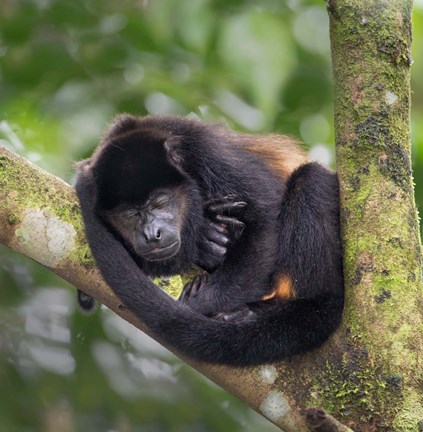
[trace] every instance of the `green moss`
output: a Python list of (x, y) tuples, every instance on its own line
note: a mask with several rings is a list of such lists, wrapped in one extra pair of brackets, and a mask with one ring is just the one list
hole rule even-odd
[(310, 403), (316, 404), (317, 396), (317, 405), (338, 416), (347, 418), (350, 425), (355, 422), (375, 425), (378, 431), (389, 431), (389, 422), (394, 417), (398, 399), (401, 399), (402, 378), (398, 376), (394, 377), (383, 373), (380, 367), (369, 367), (368, 357), (369, 353), (363, 346), (358, 336), (356, 345), (344, 354), (341, 364), (336, 366), (327, 361), (326, 368), (319, 374), (313, 389), (314, 400)]
[(199, 271), (194, 271), (184, 274), (168, 277), (154, 278), (153, 282), (159, 286), (171, 296), (175, 299), (179, 297), (181, 293), (183, 288)]
[[(27, 162), (21, 159), (17, 155), (6, 153), (0, 156), (0, 183), (1, 187), (0, 196), (0, 209), (8, 212), (7, 220), (9, 224), (16, 224), (25, 210), (31, 208), (38, 208), (47, 212), (72, 225), (77, 233), (76, 246), (68, 257), (71, 261), (80, 262), (88, 266), (95, 265), (85, 238), (83, 223), (76, 196), (70, 187), (66, 188), (61, 181), (52, 176), (46, 176), (40, 169), (28, 170), (25, 166)], [(8, 195), (1, 196), (1, 191), (8, 191)], [(57, 193), (59, 189), (62, 193)]]
[(7, 218), (7, 222), (11, 225), (14, 225), (19, 222), (19, 218), (14, 214), (10, 214)]
[(91, 253), (89, 246), (87, 242), (85, 242), (81, 245), (80, 245), (74, 249), (74, 251), (70, 254), (69, 258), (87, 267), (95, 267), (96, 264), (94, 259)]
[(183, 282), (181, 276), (177, 275), (178, 276), (154, 278), (153, 282), (157, 285), (160, 286), (164, 291), (174, 298), (178, 298), (182, 290), (183, 286)]
[(422, 400), (422, 391), (419, 392), (413, 389), (405, 389), (404, 395), (403, 408), (401, 412), (396, 418), (394, 422), (394, 430), (400, 432), (423, 432), (423, 409), (421, 404)]

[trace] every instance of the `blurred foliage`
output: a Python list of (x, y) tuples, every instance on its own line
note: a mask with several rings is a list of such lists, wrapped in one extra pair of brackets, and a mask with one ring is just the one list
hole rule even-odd
[[(314, 158), (333, 164), (332, 87), (327, 15), (322, 0), (149, 0), (3, 0), (0, 4), (0, 144), (10, 147), (49, 171), (69, 181), (72, 177), (72, 162), (89, 155), (106, 125), (116, 112), (195, 115), (207, 119), (222, 121), (237, 129), (252, 132), (275, 131), (293, 135), (305, 141)], [(0, 432), (105, 431), (272, 431), (274, 427), (175, 358), (163, 348), (103, 308), (88, 317), (74, 310), (74, 290), (43, 268), (4, 248), (0, 248), (0, 390)], [(423, 206), (423, 66), (421, 54), (423, 45), (423, 0), (417, 0), (414, 13), (413, 120), (413, 153), (418, 205)]]

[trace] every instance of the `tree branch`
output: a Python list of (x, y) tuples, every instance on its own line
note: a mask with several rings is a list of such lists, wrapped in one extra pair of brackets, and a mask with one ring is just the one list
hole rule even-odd
[[(104, 282), (95, 266), (85, 238), (79, 206), (73, 188), (61, 180), (45, 172), (24, 159), (0, 146), (0, 243), (9, 247), (38, 262), (104, 304), (124, 319), (160, 342), (159, 335), (152, 335), (142, 322), (124, 308), (108, 286)], [(283, 380), (278, 382), (279, 373), (275, 366), (267, 366), (245, 369), (195, 363), (189, 359), (184, 360), (226, 390), (244, 401), (251, 407), (288, 432), (300, 432), (308, 430), (304, 420), (295, 407), (294, 395), (283, 392)]]

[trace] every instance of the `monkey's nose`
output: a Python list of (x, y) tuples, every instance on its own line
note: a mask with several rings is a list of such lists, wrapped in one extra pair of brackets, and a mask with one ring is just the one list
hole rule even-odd
[(162, 236), (162, 231), (159, 227), (154, 224), (150, 224), (143, 230), (144, 237), (147, 243), (154, 242), (158, 242), (161, 240)]

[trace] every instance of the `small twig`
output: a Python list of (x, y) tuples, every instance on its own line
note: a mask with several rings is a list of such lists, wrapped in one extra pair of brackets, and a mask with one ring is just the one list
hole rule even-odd
[(343, 425), (332, 416), (320, 408), (313, 407), (305, 409), (305, 416), (308, 426), (312, 428), (316, 432), (354, 432), (353, 430), (344, 425)]

